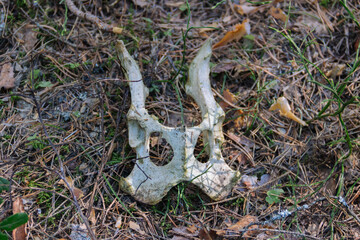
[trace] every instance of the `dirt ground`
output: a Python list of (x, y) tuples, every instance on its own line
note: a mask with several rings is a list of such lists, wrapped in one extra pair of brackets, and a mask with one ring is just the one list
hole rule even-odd
[[(360, 98), (359, 46), (360, 42), (360, 2), (355, 0), (243, 1), (222, 1), (82, 0), (62, 1), (0, 0), (0, 177), (10, 181), (10, 191), (0, 192), (0, 221), (12, 214), (15, 200), (20, 196), (29, 219), (26, 227), (27, 239), (207, 239), (360, 239), (360, 152)], [(139, 65), (144, 83), (150, 90), (145, 106), (163, 125), (174, 127), (193, 126), (201, 122), (201, 112), (194, 100), (185, 93), (189, 65), (206, 39), (211, 38), (215, 45), (227, 34), (237, 35), (212, 51), (210, 80), (214, 96), (226, 113), (223, 129), (225, 140), (221, 148), (227, 165), (241, 173), (242, 178), (227, 197), (219, 201), (213, 201), (191, 182), (181, 183), (171, 189), (161, 202), (153, 206), (140, 203), (120, 189), (118, 180), (129, 175), (136, 163), (136, 151), (129, 146), (126, 115), (131, 104), (131, 94), (115, 49), (116, 40), (123, 40), (127, 49)], [(172, 159), (173, 149), (160, 135), (152, 134), (150, 140), (150, 158), (156, 165), (165, 165)], [(301, 124), (269, 108), (281, 97), (286, 98), (294, 115), (306, 122)], [(208, 161), (202, 134), (194, 152), (199, 161)], [(247, 21), (251, 29), (248, 33), (236, 31)]]

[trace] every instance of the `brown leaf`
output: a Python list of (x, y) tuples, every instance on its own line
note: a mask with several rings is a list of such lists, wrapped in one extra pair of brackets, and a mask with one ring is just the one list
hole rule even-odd
[(247, 119), (242, 110), (237, 110), (236, 114), (238, 117), (234, 120), (234, 124), (235, 128), (237, 128), (242, 129), (242, 128), (247, 126)]
[[(65, 176), (66, 181), (72, 189), (74, 186), (74, 182), (71, 177), (67, 176), (66, 178)], [(66, 183), (62, 179), (57, 183), (63, 185), (67, 187)]]
[(229, 89), (227, 89), (223, 92), (223, 96), (226, 101), (221, 101), (219, 104), (222, 108), (224, 110), (230, 105), (226, 102), (228, 102), (232, 104), (234, 104), (236, 102), (236, 98), (235, 95), (230, 92)]
[[(249, 225), (258, 221), (258, 218), (255, 216), (247, 215), (242, 218), (236, 223), (228, 228), (228, 229), (236, 232), (241, 230), (249, 226)], [(248, 231), (242, 236), (246, 237), (250, 237), (250, 236), (255, 233), (252, 231)], [(250, 229), (259, 227), (257, 225), (253, 225), (248, 228)]]
[(96, 218), (95, 209), (93, 208), (92, 207), (89, 217), (90, 222), (94, 225), (96, 225)]
[(192, 233), (195, 233), (197, 231), (197, 227), (194, 225), (189, 226), (191, 227), (187, 227), (187, 230)]
[(201, 229), (199, 233), (199, 238), (202, 240), (214, 240), (216, 239), (218, 235), (216, 231), (212, 230), (208, 231), (205, 229)]
[(276, 19), (283, 21), (285, 23), (287, 21), (287, 17), (281, 9), (277, 8), (276, 8), (272, 6), (270, 9), (270, 14)]
[[(177, 235), (191, 239), (192, 239), (198, 235), (200, 233), (197, 230), (196, 226), (194, 226), (193, 225), (189, 227), (182, 226), (180, 227), (175, 227), (170, 230), (171, 233), (175, 235)], [(195, 227), (195, 229), (193, 228)]]
[(73, 190), (75, 196), (77, 200), (81, 199), (84, 195), (82, 190), (78, 188), (74, 187)]
[(227, 32), (223, 38), (217, 43), (213, 45), (213, 49), (223, 46), (232, 41), (235, 40), (237, 41), (241, 39), (244, 35), (249, 34), (250, 34), (250, 27), (249, 20), (247, 19), (245, 20), (244, 20), (242, 24), (238, 24), (236, 25), (234, 30)]
[[(27, 235), (26, 232), (25, 225), (27, 224), (24, 224), (19, 227), (13, 230), (12, 232), (13, 240), (25, 240)], [(23, 202), (21, 197), (17, 197), (13, 203), (13, 212), (14, 214), (24, 212), (24, 207)]]
[[(77, 200), (82, 198), (84, 195), (82, 190), (78, 188), (74, 187), (74, 181), (71, 177), (67, 176), (66, 178), (65, 176), (66, 181), (69, 185), (71, 189), (72, 189)], [(61, 179), (58, 183), (58, 184), (62, 184), (63, 185), (67, 188), (67, 186), (65, 182)]]
[(32, 49), (35, 45), (38, 39), (37, 38), (38, 32), (33, 30), (34, 25), (27, 24), (16, 33), (17, 41), (18, 41), (22, 44), (23, 44), (25, 50), (28, 51)]
[(13, 68), (10, 63), (4, 63), (6, 64), (2, 65), (0, 75), (0, 89), (2, 88), (9, 89), (15, 87), (15, 80), (14, 75)]

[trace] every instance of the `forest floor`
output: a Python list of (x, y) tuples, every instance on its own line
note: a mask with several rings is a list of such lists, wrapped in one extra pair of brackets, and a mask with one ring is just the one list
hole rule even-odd
[[(101, 0), (61, 1), (1, 0), (0, 5), (0, 177), (10, 182), (10, 190), (0, 192), (0, 221), (12, 214), (15, 200), (21, 198), (29, 220), (26, 225), (27, 239), (315, 239), (360, 239), (360, 137), (360, 58), (360, 2), (355, 0), (243, 1), (199, 1)], [(129, 175), (136, 164), (136, 151), (129, 146), (126, 115), (131, 105), (131, 93), (115, 49), (116, 40), (123, 40), (128, 51), (139, 64), (144, 83), (150, 89), (145, 108), (163, 124), (170, 127), (193, 126), (201, 122), (201, 112), (194, 100), (185, 93), (189, 65), (206, 39), (211, 38), (215, 45), (227, 34), (228, 40), (213, 48), (210, 77), (214, 97), (226, 113), (223, 128), (225, 141), (222, 145), (222, 156), (231, 168), (240, 172), (242, 177), (229, 195), (219, 201), (213, 201), (191, 182), (180, 183), (169, 191), (162, 201), (153, 206), (141, 203), (120, 189), (118, 180)], [(173, 155), (171, 146), (159, 135), (150, 135), (150, 158), (157, 165), (166, 165)], [(307, 123), (301, 124), (269, 109), (281, 96), (287, 99), (294, 114)], [(202, 134), (194, 150), (198, 161), (208, 161)], [(84, 19), (80, 11), (87, 13)], [(245, 31), (245, 23), (251, 28)]]

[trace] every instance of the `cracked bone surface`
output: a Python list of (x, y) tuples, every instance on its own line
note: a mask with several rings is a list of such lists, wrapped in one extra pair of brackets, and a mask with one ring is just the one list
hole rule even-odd
[[(240, 173), (231, 169), (225, 162), (221, 152), (221, 145), (224, 139), (222, 129), (222, 124), (225, 116), (224, 112), (214, 99), (209, 80), (210, 68), (209, 64), (211, 55), (211, 41), (207, 40), (200, 50), (190, 66), (188, 80), (186, 84), (186, 93), (192, 97), (201, 109), (202, 121), (199, 125), (192, 127), (185, 126), (176, 128), (164, 126), (158, 122), (155, 116), (149, 115), (145, 107), (145, 100), (149, 93), (148, 89), (143, 83), (139, 68), (135, 61), (128, 53), (122, 41), (117, 42), (116, 49), (125, 74), (130, 86), (131, 98), (131, 106), (127, 115), (128, 122), (129, 142), (130, 146), (136, 150), (137, 156), (136, 164), (130, 175), (120, 180), (120, 186), (122, 190), (132, 195), (136, 200), (148, 204), (156, 204), (163, 198), (172, 187), (183, 181), (190, 181), (204, 191), (213, 200), (220, 200), (227, 196), (240, 177)], [(174, 155), (170, 162), (164, 166), (157, 166), (150, 159), (149, 152), (150, 134), (159, 131), (173, 149)], [(200, 133), (203, 133), (204, 141), (207, 145), (205, 149), (210, 158), (206, 163), (199, 162), (194, 155), (194, 149)]]

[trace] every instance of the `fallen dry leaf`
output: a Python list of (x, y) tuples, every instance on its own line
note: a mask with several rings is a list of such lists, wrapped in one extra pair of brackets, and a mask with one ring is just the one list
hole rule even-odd
[(17, 38), (17, 42), (18, 40), (24, 46), (25, 50), (29, 51), (30, 50), (34, 47), (38, 40), (37, 38), (38, 32), (33, 30), (34, 25), (27, 24), (16, 33)]
[(249, 225), (258, 221), (258, 218), (255, 216), (247, 215), (243, 217), (238, 221), (238, 222), (233, 225), (227, 228), (230, 230), (238, 231), (242, 229), (243, 229)]
[(331, 69), (325, 73), (326, 77), (331, 77), (329, 78), (335, 79), (336, 76), (338, 76), (342, 75), (344, 70), (345, 70), (346, 66), (347, 65), (343, 64), (333, 63), (334, 64), (329, 64), (329, 66)]
[(0, 75), (0, 89), (2, 88), (9, 89), (15, 87), (15, 81), (13, 69), (10, 63), (6, 63), (2, 65)]
[(81, 199), (84, 195), (82, 190), (78, 188), (74, 187), (73, 190), (75, 196), (77, 200)]
[(238, 13), (242, 15), (251, 13), (255, 12), (258, 8), (258, 7), (251, 6), (247, 4), (241, 4), (243, 5), (235, 4), (234, 3), (234, 8)]
[[(228, 228), (229, 230), (234, 231), (236, 232), (241, 230), (249, 226), (250, 224), (258, 222), (258, 218), (255, 216), (247, 215), (242, 218), (236, 223)], [(245, 237), (249, 237), (254, 234), (254, 231), (248, 231), (242, 236)], [(256, 228), (259, 226), (255, 225), (253, 225), (248, 228), (250, 229)]]
[[(235, 95), (231, 93), (229, 89), (227, 89), (223, 92), (223, 96), (226, 101), (222, 100), (219, 104), (222, 108), (224, 111), (229, 105), (230, 102), (232, 104), (234, 104), (236, 101), (236, 99)], [(228, 102), (229, 102), (228, 104), (227, 102)]]
[(216, 231), (212, 230), (201, 229), (199, 233), (199, 238), (202, 240), (213, 240), (217, 239), (218, 235)]
[(217, 43), (213, 45), (213, 49), (223, 46), (232, 41), (235, 40), (237, 41), (241, 39), (244, 35), (249, 34), (250, 34), (250, 27), (249, 20), (247, 19), (242, 22), (244, 23), (238, 24), (236, 25), (234, 30), (227, 32), (223, 38)]
[[(174, 227), (169, 231), (173, 234), (180, 237), (184, 237), (188, 239), (192, 239), (197, 236), (198, 236), (199, 232), (197, 229), (192, 229), (193, 224), (192, 226), (188, 227), (184, 226), (176, 227)], [(193, 231), (194, 230), (196, 231)]]
[(192, 233), (195, 233), (197, 231), (197, 227), (194, 225), (189, 226), (191, 227), (187, 227), (187, 230)]
[(143, 235), (145, 235), (145, 232), (142, 230), (141, 230), (140, 226), (136, 223), (132, 221), (129, 222), (129, 227), (133, 230)]
[[(26, 232), (25, 225), (27, 224), (24, 224), (20, 226), (12, 231), (13, 240), (25, 240), (27, 235)], [(24, 212), (24, 207), (23, 202), (21, 197), (17, 197), (13, 203), (13, 214)]]
[(241, 129), (247, 126), (248, 124), (247, 117), (245, 116), (243, 111), (241, 110), (237, 110), (236, 113), (237, 117), (234, 121), (234, 124), (235, 128)]
[(304, 126), (307, 126), (307, 124), (302, 120), (295, 116), (291, 111), (290, 105), (285, 97), (279, 97), (274, 104), (272, 104), (269, 110), (271, 111), (276, 110), (280, 110), (280, 115), (284, 116), (295, 121)]
[(89, 217), (90, 222), (94, 225), (96, 225), (96, 218), (95, 209), (93, 208), (92, 207)]
[(281, 9), (273, 7), (271, 7), (270, 10), (270, 14), (276, 19), (283, 21), (285, 23), (287, 21), (287, 17)]

